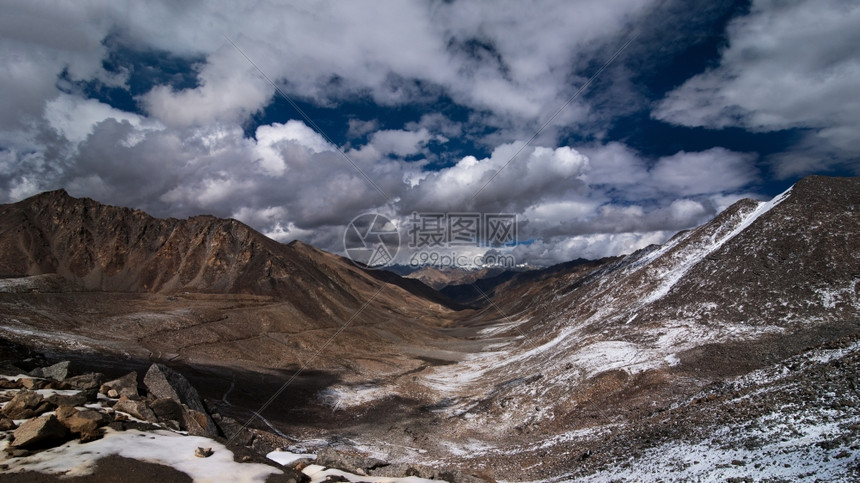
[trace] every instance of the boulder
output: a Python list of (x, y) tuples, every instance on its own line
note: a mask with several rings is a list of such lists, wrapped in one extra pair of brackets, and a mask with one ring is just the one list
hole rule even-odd
[(329, 448), (325, 448), (317, 453), (317, 458), (314, 463), (320, 465), (335, 468), (354, 473), (359, 473), (368, 474), (372, 469), (382, 467), (387, 465), (387, 463), (379, 459), (336, 451)]
[(8, 418), (9, 417), (0, 416), (0, 431), (8, 431), (17, 428), (17, 426), (12, 419)]
[(28, 373), (27, 371), (20, 368), (9, 361), (0, 361), (0, 374), (10, 376), (16, 376)]
[(14, 441), (9, 446), (16, 448), (23, 448), (27, 449), (53, 447), (62, 443), (67, 439), (69, 431), (54, 415), (48, 415), (29, 420), (25, 422), (13, 432)]
[(48, 381), (41, 379), (26, 378), (22, 378), (18, 380), (18, 384), (22, 387), (29, 390), (34, 390), (43, 389), (48, 385)]
[(177, 424), (183, 420), (183, 414), (184, 410), (181, 404), (172, 399), (166, 398), (160, 398), (153, 401), (149, 404), (150, 409), (155, 413), (159, 421), (164, 422), (175, 421)]
[(158, 398), (172, 399), (182, 404), (195, 411), (206, 413), (202, 400), (194, 387), (179, 373), (162, 364), (152, 364), (144, 377), (144, 383), (149, 393)]
[(99, 373), (89, 373), (72, 377), (63, 381), (68, 384), (70, 388), (82, 391), (98, 390), (104, 382), (104, 375)]
[(208, 414), (184, 407), (183, 416), (181, 423), (183, 429), (192, 435), (213, 438), (218, 437), (218, 428)]
[(21, 385), (16, 381), (11, 380), (3, 378), (0, 378), (0, 389), (17, 389), (21, 387)]
[(208, 413), (196, 389), (179, 373), (162, 364), (152, 364), (144, 377), (144, 383), (149, 393), (157, 398), (173, 400), (183, 406), (183, 412), (180, 421), (181, 427), (193, 435), (212, 437), (218, 436), (218, 428)]
[(47, 401), (38, 393), (26, 390), (20, 390), (0, 411), (1, 414), (11, 419), (28, 419), (55, 408), (55, 405)]
[(70, 363), (69, 361), (64, 361), (50, 366), (37, 368), (29, 373), (31, 376), (52, 379), (56, 381), (64, 381), (68, 375)]
[(140, 401), (132, 400), (127, 397), (122, 396), (112, 408), (116, 411), (121, 411), (129, 414), (138, 419), (154, 423), (158, 422), (158, 419), (151, 409), (146, 404), (144, 401)]
[(45, 400), (57, 406), (84, 406), (88, 401), (88, 396), (80, 391), (79, 393), (72, 395), (53, 394), (45, 398)]
[(121, 377), (104, 383), (101, 387), (100, 392), (110, 395), (110, 391), (115, 391), (116, 396), (111, 397), (121, 397), (125, 396), (130, 398), (139, 396), (137, 379), (138, 377), (137, 372), (133, 371)]
[(254, 434), (240, 423), (234, 419), (226, 416), (221, 416), (216, 419), (213, 418), (222, 434), (229, 440), (240, 446), (247, 446), (251, 445), (254, 439)]
[(111, 422), (111, 418), (106, 414), (92, 409), (78, 410), (73, 407), (67, 406), (62, 406), (57, 409), (56, 414), (58, 420), (74, 434), (78, 435), (84, 441), (91, 441), (100, 437), (101, 435), (98, 428), (106, 425)]

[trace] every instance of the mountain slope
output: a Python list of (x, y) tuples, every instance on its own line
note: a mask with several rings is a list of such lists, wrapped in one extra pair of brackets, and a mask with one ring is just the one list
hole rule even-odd
[[(652, 246), (628, 256), (600, 264), (565, 268), (524, 283), (499, 286), (491, 304), (475, 322), (475, 341), (485, 345), (456, 364), (433, 367), (421, 372), (414, 385), (404, 385), (401, 394), (423, 394), (450, 428), (448, 447), (462, 448), (448, 461), (504, 462), (501, 474), (538, 464), (565, 469), (572, 443), (599, 437), (602, 432), (665, 409), (711, 385), (802, 353), (805, 348), (860, 331), (860, 179), (809, 177), (767, 203), (743, 199), (706, 224), (677, 235), (662, 246)], [(531, 479), (552, 473), (520, 472), (516, 478)], [(471, 441), (484, 441), (480, 451), (467, 451)]]
[[(363, 301), (358, 296), (367, 290), (357, 290), (357, 285), (369, 285), (378, 288), (380, 279), (353, 266), (349, 262), (297, 242), (286, 245), (275, 242), (236, 220), (197, 216), (184, 220), (154, 218), (141, 211), (104, 205), (89, 199), (74, 199), (62, 190), (42, 194), (15, 204), (0, 206), (0, 277), (6, 278), (56, 273), (88, 290), (129, 292), (174, 293), (182, 291), (269, 295), (300, 302), (322, 297), (328, 302), (346, 303), (357, 308)], [(390, 276), (383, 285), (402, 286), (412, 295), (423, 296), (411, 282)], [(430, 294), (438, 304), (449, 302), (436, 294)]]
[[(363, 270), (345, 259), (299, 242), (279, 244), (237, 221), (199, 215), (186, 220), (153, 218), (142, 211), (103, 205), (88, 199), (74, 199), (63, 191), (51, 191), (14, 204), (0, 206), (0, 276), (0, 332), (17, 340), (82, 349), (221, 363), (241, 362), (277, 368), (317, 358), (318, 365), (362, 371), (362, 364), (341, 363), (337, 354), (319, 354), (327, 342), (343, 331), (340, 347), (351, 347), (357, 357), (378, 358), (387, 337), (418, 346), (439, 336), (434, 327), (451, 323), (453, 302), (414, 280)], [(422, 362), (403, 359), (399, 364), (409, 369)]]

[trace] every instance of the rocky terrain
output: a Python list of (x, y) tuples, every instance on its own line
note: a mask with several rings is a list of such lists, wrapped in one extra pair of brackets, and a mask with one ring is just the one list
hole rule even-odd
[(281, 441), (280, 459), (312, 453), (324, 464), (330, 454), (346, 471), (454, 480), (559, 481), (571, 479), (648, 481), (733, 479), (739, 481), (849, 480), (857, 477), (859, 420), (857, 380), (860, 334), (860, 178), (809, 177), (767, 203), (743, 199), (706, 224), (628, 256), (590, 262), (576, 261), (539, 271), (489, 277), (441, 294), (390, 273), (364, 271), (338, 257), (301, 244), (279, 245), (236, 222), (212, 219), (162, 220), (54, 192), (0, 208), (0, 266), (7, 277), (0, 285), (0, 337), (37, 351), (55, 362), (64, 359), (118, 378), (133, 369), (146, 374), (152, 362), (165, 363), (184, 374), (210, 403), (205, 409)]

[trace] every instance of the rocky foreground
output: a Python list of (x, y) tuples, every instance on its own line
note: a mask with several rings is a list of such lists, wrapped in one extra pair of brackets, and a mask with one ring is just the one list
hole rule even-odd
[(246, 427), (235, 420), (218, 413), (181, 374), (162, 364), (152, 364), (143, 376), (133, 371), (109, 381), (103, 374), (91, 372), (72, 375), (69, 360), (25, 370), (37, 361), (30, 359), (22, 361), (5, 361), (0, 366), (0, 447), (4, 452), (0, 468), (5, 475), (40, 473), (57, 476), (92, 475), (99, 467), (101, 458), (121, 456), (109, 465), (119, 472), (133, 459), (172, 467), (180, 474), (186, 473), (196, 481), (221, 481), (227, 471), (233, 481), (281, 481), (285, 482), (356, 481), (370, 477), (375, 481), (394, 481), (405, 477), (414, 482), (430, 479), (440, 481), (473, 481), (477, 479), (458, 471), (441, 471), (415, 465), (391, 464), (371, 458), (326, 449), (315, 455), (296, 455), (280, 449), (291, 442), (274, 434)]

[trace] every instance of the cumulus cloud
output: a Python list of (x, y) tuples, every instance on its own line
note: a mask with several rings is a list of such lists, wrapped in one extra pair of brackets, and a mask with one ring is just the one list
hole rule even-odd
[[(800, 128), (813, 130), (802, 145), (803, 156), (776, 156), (776, 173), (782, 177), (798, 175), (852, 159), (860, 146), (856, 133), (860, 130), (860, 99), (856, 94), (856, 87), (860, 82), (860, 52), (856, 47), (860, 41), (860, 6), (855, 2), (838, 0), (785, 2), (774, 0), (755, 0), (748, 15), (735, 19), (728, 28), (728, 48), (723, 52), (718, 66), (692, 78), (666, 96), (657, 106), (653, 114), (658, 119), (684, 125), (717, 128), (736, 126), (758, 131), (771, 131)], [(854, 170), (860, 172), (855, 160)]]
[[(266, 3), (252, 10), (232, 2), (182, 4), (97, 2), (46, 7), (34, 1), (5, 5), (0, 31), (0, 87), (11, 94), (0, 99), (0, 202), (15, 201), (43, 190), (65, 187), (74, 195), (145, 209), (156, 216), (189, 216), (202, 213), (238, 218), (281, 242), (300, 238), (330, 251), (341, 252), (343, 228), (357, 214), (379, 211), (403, 224), (412, 211), (511, 213), (519, 218), (521, 239), (531, 242), (511, 249), (521, 262), (543, 264), (626, 253), (664, 240), (675, 231), (703, 222), (752, 189), (760, 177), (755, 155), (715, 147), (651, 158), (620, 142), (599, 142), (589, 121), (598, 107), (580, 96), (529, 147), (524, 141), (576, 91), (627, 35), (631, 24), (653, 10), (653, 1), (591, 0), (584, 2), (547, 1), (538, 8), (518, 2), (388, 3), (364, 2), (281, 5), (277, 16)], [(744, 87), (757, 71), (733, 50), (758, 20), (756, 7), (747, 19), (733, 24), (732, 42), (720, 66), (680, 87), (658, 106), (657, 115), (677, 123), (716, 126), (731, 122), (760, 130), (810, 126), (841, 149), (852, 148), (853, 107), (824, 102), (815, 115), (804, 112), (802, 98), (775, 107), (727, 89)], [(227, 39), (234, 40), (280, 89), (301, 101), (332, 110), (344, 102), (398, 107), (416, 102), (427, 112), (398, 124), (364, 111), (332, 129), (347, 133), (343, 146), (333, 144), (303, 121), (252, 123), (273, 101), (276, 90)], [(196, 77), (192, 86), (156, 82), (134, 98), (135, 112), (127, 112), (92, 98), (88, 84), (131, 91), (129, 74), (121, 69), (104, 70), (114, 42), (143, 52), (156, 51), (199, 62), (186, 75)], [(826, 70), (825, 87), (813, 91), (812, 101), (828, 101), (840, 85)], [(687, 105), (695, 88), (702, 88), (720, 102)], [(582, 131), (587, 142), (558, 143), (560, 132)], [(850, 53), (835, 59), (833, 67), (851, 78)], [(458, 110), (435, 112), (433, 103), (442, 98), (453, 100)], [(764, 5), (794, 22), (794, 8)], [(483, 152), (462, 152), (463, 139), (477, 144)], [(780, 165), (790, 172), (804, 162), (785, 158)], [(627, 71), (617, 85), (624, 87), (633, 74)], [(816, 57), (804, 54), (801, 67)], [(441, 156), (436, 148), (454, 146)]]

